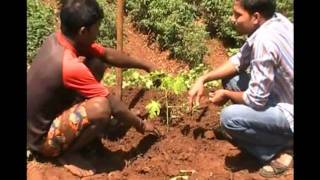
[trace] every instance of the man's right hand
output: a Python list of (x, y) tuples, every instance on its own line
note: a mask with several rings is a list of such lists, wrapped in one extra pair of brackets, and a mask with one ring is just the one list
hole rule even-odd
[(161, 135), (160, 131), (155, 127), (154, 126), (152, 123), (145, 121), (144, 122), (144, 127), (143, 125), (144, 133), (149, 133), (154, 135), (160, 137)]
[(204, 91), (204, 80), (201, 78), (199, 78), (196, 82), (191, 88), (188, 93), (189, 95), (189, 102), (190, 110), (192, 109), (193, 105), (194, 98), (196, 97), (196, 104), (200, 104), (200, 99), (202, 95), (203, 97)]

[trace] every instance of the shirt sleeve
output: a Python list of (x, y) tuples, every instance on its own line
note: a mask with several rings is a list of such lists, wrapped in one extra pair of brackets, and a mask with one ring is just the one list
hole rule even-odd
[(70, 61), (66, 60), (63, 64), (63, 81), (65, 86), (76, 91), (80, 94), (87, 98), (100, 97), (105, 97), (109, 95), (109, 92), (106, 87), (105, 87), (95, 79), (94, 75), (91, 72), (83, 63), (78, 61), (79, 62), (68, 60)]
[(105, 46), (104, 48), (101, 44), (95, 43), (94, 42), (91, 46), (90, 53), (95, 56), (97, 57), (101, 57), (104, 56), (105, 52)]
[(251, 47), (247, 44), (249, 43), (245, 43), (240, 49), (238, 53), (233, 56), (229, 59), (230, 62), (235, 65), (235, 67), (238, 72), (244, 70), (246, 70), (250, 64), (250, 60), (251, 56), (250, 51), (251, 53)]
[(248, 89), (244, 92), (243, 97), (245, 104), (251, 107), (256, 109), (260, 109), (264, 107), (268, 100), (274, 80), (274, 68), (276, 64), (277, 56), (277, 52), (275, 48), (274, 49), (274, 45), (266, 40), (261, 40), (255, 44), (253, 48), (254, 56), (251, 62), (251, 80), (250, 78)]
[(232, 56), (229, 60), (232, 64), (234, 64), (237, 71), (239, 72), (240, 62), (241, 57), (241, 53), (239, 51), (238, 53)]

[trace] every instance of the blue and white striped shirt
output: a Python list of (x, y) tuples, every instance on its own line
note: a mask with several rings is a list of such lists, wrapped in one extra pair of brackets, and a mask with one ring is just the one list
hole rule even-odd
[(270, 98), (270, 94), (277, 96), (277, 102), (276, 107), (282, 111), (286, 117), (290, 125), (292, 132), (294, 132), (293, 103), (293, 93), (294, 87), (293, 83), (294, 79), (294, 58), (293, 53), (294, 49), (293, 32), (293, 24), (285, 17), (277, 12), (275, 15), (264, 23), (247, 39), (245, 44), (241, 47), (240, 52), (229, 59), (234, 64), (235, 64), (238, 71), (243, 70), (249, 70), (251, 75), (248, 89), (244, 92), (243, 97), (245, 104), (255, 109), (260, 109), (264, 107)]

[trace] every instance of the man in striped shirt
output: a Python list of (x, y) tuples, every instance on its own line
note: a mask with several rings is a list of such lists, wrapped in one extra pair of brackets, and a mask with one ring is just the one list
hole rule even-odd
[(223, 129), (233, 142), (256, 158), (265, 165), (260, 171), (261, 176), (269, 177), (280, 174), (286, 170), (292, 162), (292, 156), (283, 152), (289, 147), (292, 147), (293, 139), (293, 82), (294, 78), (293, 69), (293, 24), (281, 14), (275, 12), (275, 0), (235, 0), (233, 7), (233, 15), (232, 20), (237, 31), (241, 34), (248, 35), (246, 42), (241, 48), (239, 53), (230, 58), (230, 60), (217, 69), (206, 74), (200, 77), (189, 91), (189, 99), (191, 106), (195, 97), (198, 104), (200, 98), (204, 93), (204, 83), (212, 80), (223, 79), (223, 84), (226, 89), (219, 89), (213, 93), (209, 93), (209, 100), (216, 105), (223, 105), (230, 99), (234, 104), (224, 108), (221, 114), (221, 125)]

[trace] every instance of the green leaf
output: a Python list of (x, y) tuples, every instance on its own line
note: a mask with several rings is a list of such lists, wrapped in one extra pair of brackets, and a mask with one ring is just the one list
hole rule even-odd
[(177, 76), (175, 79), (174, 83), (172, 87), (173, 90), (176, 95), (177, 93), (177, 95), (187, 90), (187, 87), (185, 83), (185, 79), (181, 76)]
[(146, 110), (147, 110), (149, 114), (149, 118), (152, 119), (158, 116), (159, 116), (161, 107), (161, 104), (157, 101), (152, 100), (149, 104), (146, 105)]
[(172, 89), (172, 85), (174, 82), (174, 78), (171, 76), (169, 75), (165, 77), (162, 79), (161, 87), (160, 85), (161, 89), (166, 90), (167, 90), (167, 91)]
[(153, 82), (151, 80), (147, 80), (145, 84), (146, 88), (149, 89), (153, 86)]
[(39, 47), (40, 47), (47, 36), (54, 32), (55, 18), (54, 12), (53, 8), (39, 0), (28, 0), (27, 3), (27, 57), (28, 63), (31, 63)]

